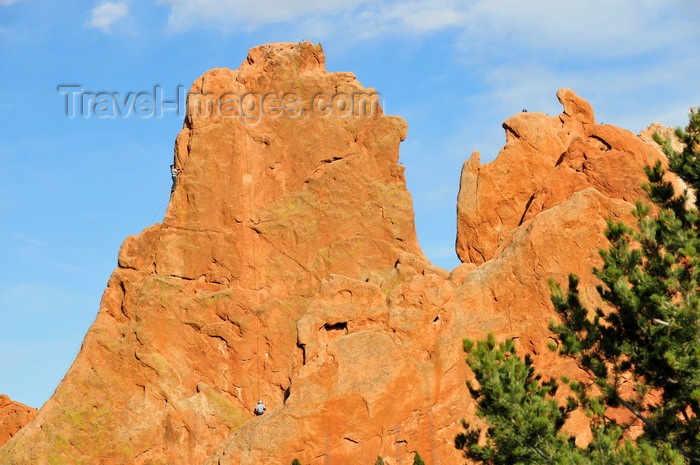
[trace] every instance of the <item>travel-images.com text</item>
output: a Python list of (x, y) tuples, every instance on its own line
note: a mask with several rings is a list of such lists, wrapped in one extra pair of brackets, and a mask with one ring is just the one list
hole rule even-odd
[(240, 95), (232, 92), (218, 94), (206, 93), (185, 93), (184, 86), (177, 86), (175, 97), (167, 100), (161, 86), (155, 85), (152, 91), (130, 92), (123, 94), (119, 92), (94, 91), (85, 91), (81, 85), (59, 85), (57, 89), (59, 93), (65, 95), (65, 114), (69, 117), (126, 118), (132, 116), (143, 118), (154, 117), (158, 118), (173, 112), (181, 117), (185, 117), (185, 109), (191, 118), (240, 118), (245, 124), (255, 124), (263, 118), (293, 117), (324, 117), (353, 118), (378, 116), (382, 114), (380, 101), (381, 97), (379, 93), (339, 93), (333, 94), (319, 93), (306, 100), (295, 93), (263, 93), (251, 92)]

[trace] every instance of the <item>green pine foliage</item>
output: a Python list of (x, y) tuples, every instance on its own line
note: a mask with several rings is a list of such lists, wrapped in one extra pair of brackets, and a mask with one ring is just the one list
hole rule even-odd
[[(663, 168), (658, 164), (646, 171), (650, 182), (645, 188), (655, 205), (655, 209), (638, 202), (633, 213), (637, 221), (636, 228), (610, 221), (606, 233), (611, 247), (601, 252), (603, 267), (593, 271), (601, 281), (598, 290), (606, 305), (591, 312), (581, 303), (578, 291), (578, 279), (571, 275), (566, 291), (552, 282), (552, 302), (562, 322), (550, 325), (559, 342), (559, 353), (572, 357), (593, 376), (596, 394), (588, 385), (566, 381), (574, 394), (562, 407), (552, 399), (558, 385), (554, 380), (545, 381), (536, 376), (530, 360), (518, 358), (511, 340), (497, 344), (492, 335), (485, 341), (463, 343), (468, 362), (480, 387), (469, 386), (473, 397), (477, 400), (477, 414), (489, 425), (485, 431), (464, 422), (466, 430), (454, 442), (467, 458), (486, 464), (643, 464), (656, 465), (700, 463), (700, 218), (697, 200), (689, 199), (688, 193), (676, 197), (672, 186), (663, 180)], [(691, 109), (690, 122), (685, 131), (677, 130), (676, 135), (685, 147), (680, 153), (673, 150), (669, 141), (656, 137), (669, 159), (669, 168), (700, 193), (700, 115)], [(585, 449), (578, 448), (559, 429), (573, 408), (582, 408), (591, 419), (592, 443)], [(627, 425), (619, 425), (605, 416), (606, 407), (625, 407), (646, 426), (644, 434), (634, 442), (620, 439)], [(623, 381), (632, 379), (635, 389), (621, 389)], [(660, 397), (658, 401), (649, 402), (651, 392)]]
[(385, 465), (385, 463), (382, 457), (380, 456), (378, 456), (376, 461), (374, 465)]
[(301, 465), (301, 463), (296, 457), (294, 460), (293, 458), (292, 465)]
[(488, 464), (535, 463), (549, 463), (556, 455), (564, 438), (558, 436), (558, 432), (568, 412), (566, 408), (561, 409), (551, 397), (556, 391), (556, 382), (542, 382), (535, 374), (529, 356), (523, 361), (517, 357), (513, 341), (509, 340), (497, 345), (493, 334), (489, 334), (487, 341), (464, 341), (464, 350), (468, 355), (467, 362), (479, 384), (478, 389), (468, 382), (470, 393), (477, 401), (477, 415), (489, 425), (486, 445), (479, 445), (480, 430), (463, 421), (466, 432), (456, 437), (456, 448), (464, 450), (465, 457)]
[(681, 153), (676, 152), (671, 145), (670, 139), (663, 139), (657, 134), (654, 135), (654, 140), (661, 145), (669, 161), (670, 170), (677, 174), (695, 190), (695, 192), (700, 192), (700, 147), (700, 113), (697, 109), (691, 108), (690, 117), (690, 121), (685, 130), (676, 129), (675, 133), (678, 140), (682, 143), (684, 148)]
[(425, 463), (422, 458), (418, 452), (416, 452), (414, 456), (414, 458), (413, 465), (425, 465)]
[[(477, 414), (489, 427), (484, 431), (462, 420), (466, 432), (458, 435), (455, 440), (456, 447), (463, 451), (465, 458), (487, 465), (528, 465), (533, 464), (581, 465), (634, 464), (657, 465), (679, 465), (684, 464), (679, 455), (669, 447), (656, 448), (645, 445), (639, 447), (628, 440), (620, 443), (623, 430), (605, 418), (605, 404), (595, 397), (589, 398), (580, 384), (565, 380), (579, 398), (569, 398), (563, 407), (552, 398), (559, 384), (553, 380), (544, 381), (534, 373), (532, 363), (527, 356), (524, 361), (518, 357), (512, 339), (496, 344), (494, 335), (489, 333), (488, 340), (475, 343), (465, 339), (464, 348), (468, 355), (467, 361), (479, 385), (478, 389), (468, 383), (471, 394), (477, 401)], [(592, 418), (593, 440), (587, 449), (579, 449), (560, 429), (568, 415), (577, 406), (583, 406)], [(479, 438), (485, 435), (485, 444), (480, 444)]]

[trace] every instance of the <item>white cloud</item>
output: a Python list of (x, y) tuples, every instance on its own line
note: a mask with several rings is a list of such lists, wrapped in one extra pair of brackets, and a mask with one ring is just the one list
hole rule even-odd
[(201, 28), (215, 28), (230, 32), (249, 31), (268, 24), (281, 23), (283, 34), (276, 29), (277, 35), (320, 40), (348, 50), (370, 43), (381, 45), (386, 38), (410, 39), (445, 32), (443, 47), (454, 50), (449, 57), (451, 72), (468, 71), (470, 80), (481, 82), (482, 88), (470, 103), (476, 108), (488, 108), (492, 116), (504, 119), (524, 108), (558, 114), (561, 108), (554, 95), (558, 88), (569, 87), (589, 99), (605, 122), (614, 123), (625, 116), (630, 129), (636, 130), (654, 114), (663, 113), (664, 102), (653, 102), (643, 96), (653, 89), (653, 95), (666, 94), (666, 104), (682, 109), (683, 99), (695, 99), (692, 79), (700, 67), (693, 50), (700, 39), (696, 18), (700, 16), (700, 3), (681, 0), (576, 0), (557, 2), (546, 0), (313, 0), (158, 0), (169, 8), (169, 28), (178, 31)]
[[(603, 0), (576, 0), (564, 2), (553, 2), (546, 0), (480, 0), (467, 11), (466, 48), (476, 40), (485, 40), (488, 44), (506, 46), (505, 51), (524, 48), (567, 54), (574, 52), (583, 52), (598, 58), (613, 57), (663, 50), (697, 29), (695, 19), (700, 11), (699, 5), (687, 5), (680, 1), (642, 0), (621, 0), (614, 2)], [(685, 16), (680, 16), (678, 11), (685, 11)]]
[(176, 31), (205, 28), (217, 28), (227, 31), (251, 30), (266, 24), (287, 22), (291, 29), (317, 33), (316, 39), (325, 39), (330, 36), (357, 37), (364, 39), (385, 35), (403, 36), (407, 34), (417, 36), (452, 29), (461, 29), (465, 48), (470, 48), (473, 55), (486, 48), (500, 56), (524, 48), (567, 54), (583, 51), (599, 58), (623, 56), (630, 53), (647, 53), (682, 43), (682, 39), (697, 30), (695, 18), (700, 14), (700, 2), (693, 4), (679, 0), (574, 0), (562, 2), (547, 0), (374, 0), (300, 0), (293, 2), (286, 0), (157, 0), (170, 8), (168, 23), (169, 28)]
[(375, 2), (372, 7), (358, 13), (354, 26), (360, 30), (360, 36), (364, 38), (374, 37), (382, 34), (399, 32), (419, 35), (464, 25), (467, 19), (467, 9), (463, 2), (452, 0), (415, 0), (413, 1)]
[(99, 4), (92, 10), (91, 19), (86, 25), (86, 27), (96, 28), (101, 30), (106, 33), (111, 32), (112, 25), (117, 21), (125, 17), (129, 12), (129, 6), (125, 1), (115, 2), (106, 1)]
[(667, 124), (680, 124), (684, 115), (683, 109), (700, 99), (694, 77), (700, 70), (696, 45), (700, 39), (696, 18), (700, 13), (700, 3), (652, 0), (607, 2), (602, 0), (551, 2), (543, 0), (480, 0), (464, 11), (466, 18), (458, 34), (454, 57), (485, 86), (474, 98), (473, 106), (501, 121), (524, 108), (556, 115), (562, 110), (553, 94), (561, 87), (570, 87), (594, 106), (597, 120), (626, 128), (636, 132), (658, 119)]
[(0, 0), (0, 6), (9, 6), (22, 0)]
[(28, 246), (38, 248), (47, 248), (51, 246), (47, 243), (32, 236), (32, 235), (20, 232), (10, 232), (5, 235), (9, 238), (8, 242), (4, 237), (0, 236), (0, 243), (10, 242), (10, 243), (14, 242), (11, 248), (15, 249), (21, 246)]
[(401, 31), (418, 34), (423, 34), (463, 24), (466, 19), (464, 2), (459, 0), (372, 1), (368, 0), (301, 0), (294, 2), (286, 0), (159, 0), (159, 3), (170, 6), (168, 22), (170, 28), (177, 31), (199, 28), (222, 28), (234, 25), (248, 29), (271, 23), (289, 22), (300, 19), (310, 19), (309, 24), (314, 30), (341, 33), (356, 31), (358, 35), (364, 38), (373, 37), (380, 34)]
[(169, 5), (170, 11), (168, 25), (172, 30), (181, 31), (189, 29), (231, 26), (235, 24), (247, 28), (253, 28), (264, 24), (291, 21), (304, 16), (349, 10), (370, 0), (300, 0), (292, 2), (287, 0), (159, 0), (159, 3)]

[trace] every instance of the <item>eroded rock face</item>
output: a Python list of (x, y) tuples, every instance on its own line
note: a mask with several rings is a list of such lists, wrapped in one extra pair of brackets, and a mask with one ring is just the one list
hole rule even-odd
[(31, 421), (36, 415), (37, 411), (36, 409), (25, 405), (19, 402), (13, 401), (6, 395), (0, 395), (0, 446), (15, 436), (20, 429)]
[[(297, 323), (318, 292), (322, 281), (337, 273), (356, 280), (389, 273), (402, 253), (412, 253), (424, 260), (416, 239), (411, 200), (398, 159), (398, 143), (406, 137), (406, 123), (398, 117), (384, 116), (378, 106), (364, 114), (344, 115), (341, 105), (324, 115), (325, 105), (313, 106), (317, 95), (370, 98), (374, 90), (362, 87), (351, 73), (327, 73), (322, 48), (307, 42), (300, 44), (274, 44), (253, 48), (238, 70), (220, 69), (209, 71), (192, 85), (186, 122), (175, 145), (175, 166), (181, 170), (164, 221), (126, 239), (119, 252), (119, 266), (110, 278), (97, 316), (70, 371), (32, 424), (36, 426), (14, 444), (11, 463), (201, 464), (225, 438), (251, 418), (257, 399), (263, 399), (271, 411), (280, 407), (293, 376), (303, 367), (303, 349), (297, 345)], [(287, 114), (274, 110), (287, 103)]]
[[(564, 283), (569, 273), (578, 273), (586, 302), (597, 303), (592, 267), (601, 264), (597, 250), (607, 245), (603, 232), (609, 218), (631, 221), (632, 201), (641, 196), (642, 166), (660, 157), (656, 149), (626, 131), (594, 122), (591, 106), (568, 89), (557, 93), (565, 112), (557, 118), (535, 113), (516, 115), (505, 123), (507, 143), (495, 161), (481, 167), (477, 153), (465, 163), (460, 191), (458, 248), (464, 263), (450, 272), (431, 265), (417, 246), (410, 198), (398, 160), (398, 146), (407, 133), (405, 123), (397, 117), (314, 114), (313, 101), (320, 94), (369, 94), (349, 73), (326, 73), (321, 47), (305, 44), (272, 44), (252, 49), (239, 70), (214, 69), (195, 82), (193, 92), (202, 95), (277, 95), (296, 94), (307, 114), (291, 114), (273, 116), (280, 104), (264, 100), (261, 115), (249, 118), (227, 105), (216, 117), (192, 107), (175, 146), (175, 163), (181, 172), (164, 221), (125, 241), (98, 315), (72, 368), (25, 434), (0, 450), (1, 464), (85, 463), (124, 464), (288, 465), (294, 457), (309, 465), (373, 463), (379, 454), (391, 465), (409, 464), (418, 450), (428, 464), (463, 463), (453, 443), (463, 417), (474, 421), (474, 407), (464, 381), (470, 376), (461, 349), (462, 338), (478, 339), (493, 331), (499, 339), (514, 338), (545, 376), (565, 375), (578, 380), (584, 376), (572, 361), (552, 356), (548, 324), (555, 315), (549, 299), (548, 277)], [(585, 443), (585, 421), (574, 417), (567, 427)], [(269, 406), (261, 418), (250, 413), (259, 397)]]
[[(323, 284), (321, 290), (297, 324), (300, 344), (305, 348), (305, 364), (292, 380), (290, 394), (283, 408), (247, 423), (227, 439), (206, 465), (270, 463), (283, 464), (294, 456), (309, 464), (344, 463), (371, 463), (380, 454), (390, 463), (410, 463), (413, 453), (419, 450), (429, 464), (461, 463), (462, 459), (454, 449), (454, 437), (460, 430), (459, 418), (475, 420), (473, 404), (464, 382), (469, 376), (460, 348), (461, 338), (479, 339), (494, 331), (498, 339), (515, 338), (521, 353), (530, 353), (541, 374), (583, 380), (586, 376), (571, 360), (555, 357), (546, 345), (554, 341), (547, 326), (556, 316), (550, 302), (549, 277), (563, 284), (571, 272), (580, 276), (582, 296), (592, 306), (600, 303), (591, 269), (601, 264), (598, 249), (608, 246), (604, 234), (607, 219), (632, 222), (633, 201), (643, 196), (644, 166), (664, 156), (628, 131), (594, 123), (591, 106), (567, 89), (557, 93), (566, 110), (558, 119), (538, 114), (522, 114), (505, 122), (508, 142), (493, 165), (500, 171), (478, 166), (478, 155), (465, 163), (459, 201), (478, 205), (478, 199), (490, 199), (504, 208), (492, 217), (485, 210), (479, 227), (498, 238), (483, 264), (464, 263), (447, 275), (431, 268), (427, 262), (408, 254), (402, 255), (395, 268), (381, 280), (366, 282), (336, 276)], [(582, 446), (591, 438), (586, 419), (574, 414), (566, 427)], [(466, 249), (483, 250), (477, 228), (473, 243), (465, 242)], [(483, 173), (492, 184), (468, 179)]]
[(646, 182), (644, 167), (664, 158), (656, 148), (630, 132), (610, 125), (596, 124), (590, 105), (568, 89), (562, 89), (556, 94), (565, 109), (561, 115), (554, 117), (538, 113), (521, 113), (505, 121), (506, 144), (494, 161), (480, 166), (478, 151), (463, 166), (458, 203), (458, 218), (457, 253), (462, 261), (479, 264), (491, 259), (498, 248), (507, 238), (510, 231), (542, 211), (564, 202), (575, 192), (592, 187), (607, 196), (622, 199), (632, 203), (645, 195), (641, 185)]
[[(511, 234), (510, 243), (498, 257), (475, 269), (462, 264), (446, 279), (427, 270), (425, 266), (406, 266), (414, 257), (403, 255), (391, 275), (402, 276), (397, 282), (389, 277), (378, 285), (337, 276), (325, 283), (304, 317), (298, 321), (299, 336), (306, 349), (306, 363), (292, 380), (290, 395), (283, 407), (245, 424), (224, 443), (207, 465), (261, 464), (287, 464), (293, 456), (308, 464), (371, 463), (381, 454), (391, 464), (411, 464), (414, 451), (419, 451), (427, 463), (448, 464), (464, 462), (454, 447), (454, 436), (461, 431), (460, 418), (474, 418), (474, 407), (464, 381), (470, 377), (461, 350), (462, 337), (483, 338), (490, 330), (502, 338), (517, 337), (522, 351), (532, 354), (543, 374), (566, 374), (577, 380), (583, 376), (572, 362), (554, 358), (545, 345), (551, 340), (547, 325), (554, 314), (549, 303), (548, 276), (563, 281), (570, 270), (586, 276), (583, 288), (593, 289), (589, 269), (599, 261), (595, 247), (604, 245), (605, 220), (609, 217), (628, 218), (630, 206), (627, 202), (606, 198), (592, 188), (575, 194), (569, 202), (542, 213)], [(582, 230), (583, 248), (571, 247), (571, 230)], [(551, 253), (555, 248), (567, 252), (560, 256)], [(381, 289), (391, 289), (385, 298)]]

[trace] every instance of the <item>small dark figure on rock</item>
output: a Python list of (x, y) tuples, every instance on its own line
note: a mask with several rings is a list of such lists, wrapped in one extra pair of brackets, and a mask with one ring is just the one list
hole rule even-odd
[(174, 164), (169, 166), (171, 167), (170, 168), (172, 180), (171, 194), (174, 192), (177, 180), (179, 174), (182, 170), (181, 169), (177, 169)]
[(259, 400), (254, 410), (254, 414), (257, 416), (260, 416), (264, 414), (266, 410), (266, 407), (262, 400)]

